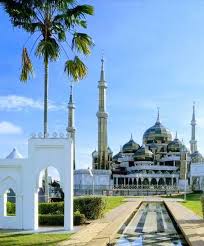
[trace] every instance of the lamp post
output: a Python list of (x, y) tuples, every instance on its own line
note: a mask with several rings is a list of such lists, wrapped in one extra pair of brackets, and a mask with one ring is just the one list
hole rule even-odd
[[(185, 189), (184, 194), (184, 201), (186, 201), (187, 185), (187, 160), (186, 158), (185, 169), (185, 182), (184, 186), (185, 184), (184, 189)], [(187, 156), (186, 157), (187, 159)]]
[(91, 168), (89, 166), (88, 169), (89, 173), (92, 178), (92, 195), (94, 195), (94, 176)]

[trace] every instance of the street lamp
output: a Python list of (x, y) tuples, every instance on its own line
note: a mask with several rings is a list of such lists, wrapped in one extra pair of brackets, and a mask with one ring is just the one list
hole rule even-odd
[(185, 191), (184, 196), (184, 201), (186, 201), (187, 185), (187, 161), (186, 159), (185, 168), (185, 188), (184, 186)]
[(89, 166), (88, 168), (89, 174), (92, 178), (92, 195), (94, 195), (94, 176), (91, 168)]

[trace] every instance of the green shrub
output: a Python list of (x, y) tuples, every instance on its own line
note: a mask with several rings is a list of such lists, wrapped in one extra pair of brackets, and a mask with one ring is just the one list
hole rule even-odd
[(77, 211), (75, 212), (74, 213), (74, 225), (80, 225), (85, 223), (86, 221), (85, 215), (80, 213), (81, 212)]
[(63, 226), (64, 224), (64, 215), (55, 215), (45, 214), (43, 215), (39, 215), (39, 225), (48, 225)]
[(106, 199), (103, 197), (78, 197), (74, 199), (74, 211), (80, 211), (81, 214), (84, 214), (87, 219), (97, 219), (102, 217), (103, 216), (106, 205)]
[(53, 202), (51, 203), (39, 203), (39, 214), (44, 214), (57, 215), (57, 214), (59, 215), (64, 214), (64, 202)]
[[(64, 224), (64, 215), (55, 215), (46, 214), (42, 215), (39, 215), (39, 225), (54, 226), (63, 226)], [(73, 221), (74, 225), (80, 225), (85, 223), (86, 219), (85, 220), (85, 215), (79, 213), (81, 212), (78, 211), (74, 213), (74, 219)]]
[(203, 217), (204, 219), (204, 195), (202, 195), (200, 199), (201, 199), (201, 204)]
[(8, 201), (7, 204), (7, 215), (15, 215), (16, 211), (16, 208), (15, 203), (11, 202)]
[[(84, 214), (87, 219), (97, 219), (102, 217), (106, 206), (106, 199), (103, 197), (78, 197), (74, 199), (74, 212), (78, 211), (82, 214)], [(39, 214), (44, 215), (60, 215), (64, 214), (64, 202), (54, 202), (52, 203), (39, 203)]]

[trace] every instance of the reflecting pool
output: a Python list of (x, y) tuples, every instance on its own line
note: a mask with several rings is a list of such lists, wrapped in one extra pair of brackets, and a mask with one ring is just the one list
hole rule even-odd
[(123, 231), (123, 233), (116, 243), (115, 245), (122, 246), (135, 246), (148, 245), (152, 246), (156, 245), (161, 246), (168, 246), (172, 245), (181, 246), (188, 245), (181, 234), (177, 230), (164, 204), (159, 202), (148, 202), (146, 203), (142, 203), (138, 211)]

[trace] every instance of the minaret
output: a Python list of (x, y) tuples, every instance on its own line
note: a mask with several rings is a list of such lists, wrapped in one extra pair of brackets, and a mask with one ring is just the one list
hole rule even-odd
[(97, 114), (98, 122), (98, 166), (95, 168), (100, 169), (109, 169), (108, 158), (108, 154), (107, 135), (107, 121), (108, 115), (106, 112), (106, 93), (107, 85), (105, 80), (104, 65), (104, 60), (102, 57), (101, 62), (101, 70), (100, 79), (98, 83), (99, 95), (99, 106)]
[(73, 87), (71, 83), (70, 90), (70, 94), (68, 106), (68, 125), (67, 130), (68, 134), (70, 134), (71, 139), (72, 137), (73, 143), (73, 165), (75, 171), (75, 132), (76, 130), (74, 126), (74, 118), (75, 110), (75, 106), (73, 102)]
[(197, 149), (197, 142), (195, 138), (195, 129), (196, 125), (195, 114), (195, 102), (193, 105), (193, 111), (191, 123), (191, 134), (190, 147), (191, 153), (194, 153)]

